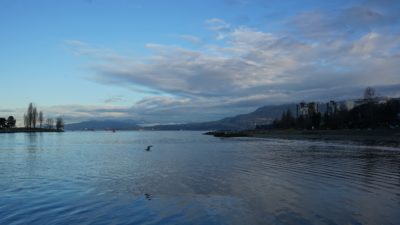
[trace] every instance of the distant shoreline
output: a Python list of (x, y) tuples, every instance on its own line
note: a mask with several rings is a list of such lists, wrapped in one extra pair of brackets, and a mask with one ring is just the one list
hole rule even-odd
[(0, 129), (0, 133), (36, 133), (53, 132), (65, 132), (62, 130), (53, 129), (45, 128), (7, 128), (5, 129)]
[(304, 140), (313, 140), (336, 141), (348, 141), (370, 145), (380, 145), (394, 147), (400, 147), (400, 128), (394, 129), (387, 129), (365, 130), (354, 130), (350, 129), (338, 130), (296, 130), (292, 129), (284, 130), (257, 130), (235, 131), (216, 131), (204, 133), (207, 135), (212, 135), (216, 137), (228, 138), (231, 137), (246, 137), (267, 138), (271, 138), (295, 140), (303, 139)]

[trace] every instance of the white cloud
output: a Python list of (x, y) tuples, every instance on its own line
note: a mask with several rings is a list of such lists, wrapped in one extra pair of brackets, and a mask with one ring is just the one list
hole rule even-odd
[[(203, 44), (195, 49), (152, 43), (145, 45), (154, 52), (150, 57), (144, 58), (134, 57), (99, 48), (93, 48), (86, 44), (72, 41), (74, 52), (91, 57), (94, 63), (90, 67), (94, 73), (93, 81), (130, 88), (143, 88), (164, 94), (143, 99), (130, 108), (112, 109), (106, 113), (117, 112), (113, 115), (139, 118), (151, 122), (182, 122), (207, 119), (215, 119), (219, 116), (231, 115), (267, 104), (305, 100), (322, 100), (358, 97), (358, 93), (366, 86), (380, 86), (385, 94), (385, 88), (400, 84), (399, 75), (400, 37), (397, 32), (379, 28), (394, 26), (386, 18), (391, 16), (367, 6), (347, 8), (329, 15), (322, 11), (306, 12), (296, 16), (287, 23), (288, 29), (280, 33), (273, 33), (243, 26), (235, 27), (218, 18), (209, 19), (205, 22), (208, 29), (212, 30), (221, 41), (221, 45)], [(97, 114), (104, 117), (106, 112), (95, 108), (90, 110), (90, 115)], [(186, 35), (181, 37), (196, 43), (199, 39), (193, 36)]]
[(216, 32), (216, 39), (218, 40), (224, 40), (227, 34), (230, 31), (231, 27), (232, 26), (223, 20), (218, 18), (212, 18), (205, 21), (205, 23), (207, 28), (215, 32)]
[(204, 42), (203, 41), (200, 37), (198, 37), (191, 35), (178, 35), (178, 37), (188, 42), (189, 42), (194, 45), (200, 45)]

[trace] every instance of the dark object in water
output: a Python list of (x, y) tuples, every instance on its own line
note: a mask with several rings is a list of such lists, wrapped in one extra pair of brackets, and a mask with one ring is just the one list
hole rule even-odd
[(215, 137), (247, 137), (250, 135), (243, 131), (212, 131), (204, 133), (204, 135), (213, 135)]
[(148, 145), (146, 149), (144, 150), (149, 151), (150, 151), (152, 146), (153, 145), (149, 145), (149, 147)]
[(146, 193), (144, 194), (146, 199), (150, 201), (152, 200), (152, 195), (148, 193)]

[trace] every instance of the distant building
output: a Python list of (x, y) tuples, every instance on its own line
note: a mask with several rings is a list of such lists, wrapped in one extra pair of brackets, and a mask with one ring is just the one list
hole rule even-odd
[(380, 97), (378, 97), (374, 100), (379, 104), (385, 104), (392, 99), (392, 98), (384, 96)]
[(342, 102), (340, 106), (339, 107), (340, 109), (351, 110), (354, 108), (364, 104), (371, 103), (380, 104), (384, 104), (388, 102), (391, 98), (382, 96), (383, 97), (376, 97), (369, 99), (363, 99), (349, 100)]
[(297, 105), (297, 117), (301, 116), (306, 117), (307, 117), (315, 113), (318, 113), (318, 104), (314, 102), (307, 103), (303, 102), (302, 102)]
[(304, 102), (302, 102), (298, 104), (297, 107), (297, 117), (302, 116), (308, 115), (308, 108), (306, 103)]
[(335, 114), (338, 109), (338, 104), (334, 101), (328, 101), (330, 102), (326, 103), (326, 113), (329, 115)]
[(347, 110), (351, 110), (355, 107), (359, 105), (364, 104), (359, 100), (354, 101), (352, 100), (348, 100), (344, 102), (343, 105), (343, 109)]

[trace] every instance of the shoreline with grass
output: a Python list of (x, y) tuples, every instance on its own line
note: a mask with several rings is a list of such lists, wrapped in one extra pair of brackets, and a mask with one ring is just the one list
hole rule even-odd
[(233, 131), (215, 131), (204, 133), (207, 135), (212, 135), (215, 137), (227, 138), (238, 137), (272, 138), (295, 140), (311, 140), (334, 141), (340, 141), (351, 142), (370, 145), (376, 145), (394, 147), (400, 147), (400, 129), (398, 128), (390, 129), (386, 128), (384, 129), (363, 129), (365, 130), (357, 129), (329, 130), (307, 130), (285, 129), (257, 130)]

